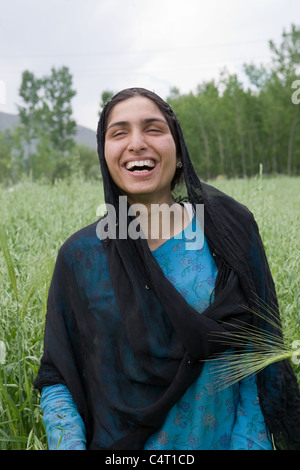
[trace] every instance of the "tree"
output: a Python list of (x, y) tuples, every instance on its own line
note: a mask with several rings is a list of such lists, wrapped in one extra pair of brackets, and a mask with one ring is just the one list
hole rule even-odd
[(23, 106), (18, 106), (20, 122), (20, 128), (18, 134), (21, 141), (25, 141), (23, 159), (25, 170), (29, 171), (32, 166), (32, 155), (34, 151), (35, 143), (39, 136), (41, 107), (42, 100), (40, 94), (42, 84), (41, 80), (37, 80), (31, 72), (25, 71), (22, 76), (22, 82), (19, 90), (19, 94), (23, 101)]
[(273, 54), (272, 58), (273, 66), (273, 70), (277, 70), (276, 71), (278, 75), (279, 73), (282, 84), (288, 84), (288, 81), (293, 81), (296, 77), (298, 68), (300, 64), (300, 28), (293, 24), (292, 23), (290, 32), (283, 31), (281, 44), (278, 47), (272, 40), (268, 43)]
[[(63, 67), (60, 69), (51, 68), (51, 75), (40, 78), (36, 78), (32, 72), (25, 71), (22, 76), (22, 81), (19, 92), (22, 101), (22, 105), (18, 106), (20, 121), (20, 127), (19, 134), (20, 138), (25, 144), (25, 151), (22, 156), (25, 169), (32, 172), (34, 176), (38, 176), (44, 173), (50, 176), (58, 164), (61, 168), (65, 168), (70, 155), (75, 147), (75, 143), (73, 138), (76, 132), (76, 123), (72, 118), (72, 112), (71, 101), (76, 93), (72, 88), (72, 78), (67, 67)], [(65, 162), (62, 166), (63, 159)]]
[(204, 153), (203, 138), (200, 127), (200, 118), (199, 106), (193, 93), (186, 95), (178, 95), (178, 93), (174, 94), (172, 90), (171, 96), (167, 98), (168, 103), (172, 106), (181, 124), (182, 128), (190, 155), (192, 161), (198, 174), (200, 174), (204, 177), (206, 177), (206, 165), (207, 163), (205, 158), (203, 158)]
[(97, 152), (89, 147), (85, 145), (78, 145), (77, 147), (79, 166), (84, 176), (89, 179), (100, 179), (101, 177), (99, 158)]
[(233, 164), (235, 165), (237, 175), (245, 177), (248, 175), (248, 165), (249, 165), (247, 153), (247, 128), (249, 119), (245, 111), (246, 105), (246, 95), (241, 84), (238, 80), (238, 76), (228, 74), (225, 78), (223, 75), (223, 85), (225, 85), (225, 90), (223, 94), (223, 100), (226, 104), (226, 111), (229, 115), (230, 123), (230, 133), (234, 142), (235, 155)]
[(12, 175), (12, 141), (10, 131), (0, 132), (0, 169), (1, 181), (11, 179)]
[(77, 94), (72, 88), (72, 78), (67, 67), (63, 67), (58, 70), (52, 68), (50, 76), (45, 78), (43, 82), (44, 88), (44, 99), (46, 114), (45, 112), (46, 123), (50, 130), (50, 140), (52, 143), (54, 148), (63, 154), (71, 150), (74, 146), (74, 142), (73, 137), (76, 133), (76, 123), (72, 118), (72, 113), (71, 100)]
[(99, 115), (100, 115), (106, 103), (113, 97), (115, 93), (114, 92), (109, 90), (106, 90), (102, 92), (100, 106)]

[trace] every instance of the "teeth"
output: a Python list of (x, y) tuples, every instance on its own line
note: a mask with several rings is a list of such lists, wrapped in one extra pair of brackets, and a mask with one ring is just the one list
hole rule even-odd
[(155, 164), (152, 160), (147, 160), (131, 161), (126, 163), (126, 169), (129, 170), (130, 170), (135, 167), (148, 167), (152, 168), (156, 165)]

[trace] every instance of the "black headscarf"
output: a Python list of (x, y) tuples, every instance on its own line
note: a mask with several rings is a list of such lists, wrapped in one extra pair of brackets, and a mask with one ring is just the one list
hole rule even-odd
[[(270, 306), (280, 322), (274, 285), (256, 223), (250, 211), (242, 205), (209, 185), (201, 183), (192, 165), (177, 118), (169, 106), (155, 95), (143, 89), (130, 89), (116, 95), (105, 107), (100, 117), (97, 134), (98, 150), (102, 173), (106, 202), (115, 206), (118, 223), (123, 215), (118, 212), (120, 191), (109, 174), (104, 155), (105, 130), (108, 112), (119, 100), (140, 94), (156, 101), (168, 122), (182, 163), (188, 198), (194, 207), (204, 203), (204, 230), (212, 254), (218, 266), (214, 300), (201, 315), (190, 306), (164, 275), (144, 239), (106, 239), (101, 242), (107, 262), (115, 298), (120, 328), (112, 330), (109, 322), (93, 319), (93, 343), (97, 345), (97, 355), (93, 353), (94, 349), (82, 339), (88, 330), (89, 306), (90, 300), (83, 302), (76, 278), (58, 256), (50, 291), (45, 336), (45, 350), (36, 384), (38, 388), (58, 382), (67, 384), (74, 398), (86, 425), (88, 445), (89, 449), (142, 449), (145, 442), (161, 426), (168, 411), (180, 398), (201, 372), (203, 362), (226, 349), (224, 343), (208, 340), (214, 334), (222, 334), (234, 329), (237, 322), (255, 323), (262, 329), (273, 329), (272, 325), (249, 313), (249, 308), (257, 308), (256, 298), (262, 299), (266, 316)], [(268, 429), (278, 449), (300, 449), (300, 396), (296, 378), (288, 361), (282, 361), (269, 366), (256, 376), (261, 407)], [(115, 347), (120, 351), (120, 361), (112, 367), (104, 362), (109, 350)], [(63, 292), (71, 313), (64, 312), (64, 322), (60, 319), (58, 291)], [(99, 370), (105, 370), (106, 384), (89, 374), (95, 364)], [(88, 228), (88, 235), (96, 239), (96, 223)], [(134, 358), (134, 366), (128, 368), (127, 357)], [(81, 237), (80, 233), (75, 236), (75, 241)], [(131, 220), (126, 216), (127, 226)]]

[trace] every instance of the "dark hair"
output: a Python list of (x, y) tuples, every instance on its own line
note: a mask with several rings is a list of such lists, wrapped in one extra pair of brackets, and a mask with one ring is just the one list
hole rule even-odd
[[(155, 93), (143, 88), (129, 88), (121, 91), (114, 95), (106, 104), (102, 112), (103, 116), (103, 141), (104, 141), (109, 117), (114, 106), (124, 100), (137, 96), (143, 96), (153, 101), (164, 116), (167, 122), (175, 143), (177, 157), (181, 159), (180, 138), (177, 131), (176, 123), (177, 119), (170, 105), (161, 98)], [(171, 189), (173, 190), (177, 184), (181, 181), (183, 174), (183, 170), (182, 167), (176, 169), (175, 174), (171, 183)]]

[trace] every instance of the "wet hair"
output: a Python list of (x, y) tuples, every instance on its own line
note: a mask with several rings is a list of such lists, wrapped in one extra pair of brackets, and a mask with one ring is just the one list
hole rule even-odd
[[(127, 99), (139, 96), (147, 98), (154, 102), (165, 118), (167, 122), (175, 143), (176, 149), (176, 155), (179, 160), (181, 157), (180, 137), (178, 134), (176, 123), (177, 119), (170, 105), (155, 93), (149, 90), (142, 88), (129, 88), (121, 91), (116, 94), (107, 102), (102, 111), (103, 117), (103, 142), (105, 139), (105, 135), (110, 114), (115, 106), (119, 103)], [(171, 184), (171, 191), (183, 180), (183, 169), (177, 167)]]

